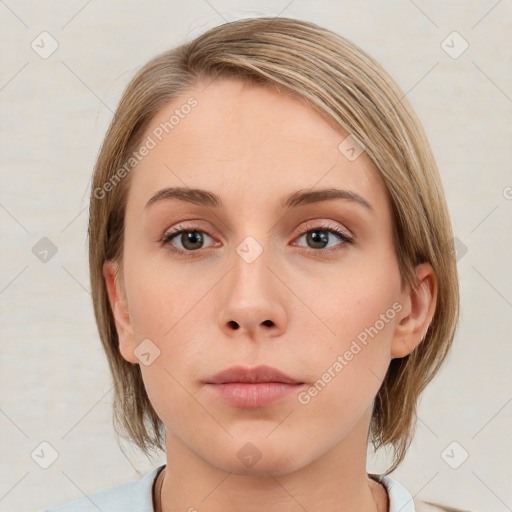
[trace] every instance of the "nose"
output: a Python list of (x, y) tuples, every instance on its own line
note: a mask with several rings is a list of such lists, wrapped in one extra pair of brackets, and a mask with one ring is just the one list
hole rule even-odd
[(218, 288), (218, 308), (217, 315), (220, 329), (229, 337), (248, 337), (253, 340), (277, 337), (286, 332), (287, 315), (284, 303), (289, 299), (287, 289), (274, 274), (276, 270), (264, 251), (253, 262), (248, 262), (235, 251), (232, 260), (232, 267), (225, 279), (223, 286)]

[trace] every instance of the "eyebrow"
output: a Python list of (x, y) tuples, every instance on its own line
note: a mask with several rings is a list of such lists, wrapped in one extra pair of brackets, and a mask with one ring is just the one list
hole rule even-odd
[[(373, 207), (362, 197), (357, 193), (347, 190), (331, 188), (326, 189), (306, 190), (299, 190), (291, 194), (281, 202), (282, 208), (290, 208), (329, 200), (338, 199), (352, 202), (360, 205), (373, 212)], [(212, 207), (223, 207), (222, 199), (217, 195), (211, 192), (201, 189), (184, 187), (166, 187), (156, 192), (147, 202), (144, 208), (146, 208), (158, 201), (165, 200), (176, 199), (194, 204)]]

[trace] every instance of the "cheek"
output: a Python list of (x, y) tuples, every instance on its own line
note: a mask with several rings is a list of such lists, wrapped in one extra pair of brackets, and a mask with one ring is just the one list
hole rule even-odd
[(378, 295), (374, 293), (362, 300), (364, 306), (354, 307), (353, 302), (340, 300), (330, 312), (327, 321), (336, 333), (327, 333), (315, 347), (307, 347), (302, 356), (303, 364), (309, 366), (310, 385), (296, 397), (304, 417), (314, 421), (322, 417), (322, 424), (337, 439), (343, 438), (356, 424), (370, 405), (378, 391), (385, 376), (390, 360), (390, 349), (394, 331), (396, 313), (388, 293)]
[(323, 280), (305, 282), (299, 292), (300, 296), (308, 297), (307, 307), (319, 320), (313, 323), (311, 313), (304, 319), (302, 328), (307, 332), (313, 329), (322, 334), (323, 346), (335, 350), (341, 350), (355, 338), (363, 343), (368, 339), (378, 338), (382, 340), (390, 338), (398, 311), (402, 307), (396, 303), (400, 298), (400, 276), (396, 265), (382, 265), (377, 262), (370, 262), (365, 266), (362, 261), (360, 265), (343, 268), (336, 272), (326, 276)]
[(359, 401), (364, 407), (378, 390), (389, 365), (391, 345), (398, 316), (402, 306), (398, 301), (400, 297), (400, 278), (398, 268), (392, 261), (388, 266), (377, 265), (372, 261), (346, 272), (339, 272), (338, 278), (325, 283), (324, 294), (316, 294), (309, 305), (322, 322), (311, 322), (311, 315), (303, 320), (303, 324), (299, 328), (303, 338), (301, 357), (302, 364), (310, 369), (310, 381), (318, 384), (304, 398), (304, 402), (322, 395), (318, 402), (325, 402), (326, 406), (330, 400), (342, 407)]
[(130, 318), (135, 337), (135, 344), (142, 346), (143, 339), (150, 354), (150, 364), (140, 366), (147, 394), (156, 412), (166, 425), (172, 428), (187, 428), (191, 421), (196, 422), (202, 420), (196, 416), (201, 413), (193, 396), (196, 390), (191, 386), (191, 374), (195, 376), (200, 374), (210, 356), (198, 357), (201, 353), (200, 340), (207, 339), (211, 328), (201, 319), (205, 318), (204, 303), (200, 301), (205, 292), (203, 288), (191, 285), (193, 280), (182, 273), (174, 276), (165, 275), (166, 269), (161, 265), (150, 262), (148, 258), (133, 251), (125, 261), (125, 280), (129, 302)]
[(184, 305), (189, 304), (193, 301), (194, 289), (190, 286), (190, 282), (177, 275), (171, 276), (165, 275), (165, 266), (158, 264), (142, 254), (134, 251), (125, 261), (126, 285), (129, 302), (129, 310), (132, 326), (138, 338), (147, 338), (159, 340), (170, 334), (181, 317), (185, 316)]

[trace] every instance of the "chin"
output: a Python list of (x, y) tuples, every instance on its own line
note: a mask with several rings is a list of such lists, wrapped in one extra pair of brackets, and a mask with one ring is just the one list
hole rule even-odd
[(208, 462), (219, 469), (238, 475), (251, 476), (277, 476), (291, 473), (305, 466), (308, 462), (306, 453), (298, 451), (296, 443), (286, 442), (276, 439), (274, 443), (262, 436), (262, 439), (244, 440), (236, 440), (227, 447), (221, 448), (221, 453), (209, 454), (212, 458)]

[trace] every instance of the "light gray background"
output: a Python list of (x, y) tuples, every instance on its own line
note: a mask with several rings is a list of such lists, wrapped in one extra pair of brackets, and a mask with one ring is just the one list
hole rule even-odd
[[(86, 238), (90, 176), (97, 151), (121, 92), (137, 68), (155, 54), (226, 21), (257, 15), (289, 16), (310, 20), (347, 36), (380, 61), (398, 81), (422, 119), (440, 167), (455, 230), (461, 248), (459, 264), (462, 299), (462, 321), (448, 362), (422, 397), (416, 438), (404, 464), (393, 474), (413, 495), (483, 512), (512, 510), (510, 476), (512, 408), (511, 361), (512, 294), (511, 259), (512, 182), (511, 161), (512, 68), (511, 63), (512, 4), (510, 0), (449, 1), (295, 1), (270, 2), (209, 0), (136, 2), (132, 1), (1, 1), (0, 5), (2, 56), (0, 81), (2, 170), (0, 194), (1, 245), (0, 294), (1, 324), (0, 397), (0, 511), (32, 511), (132, 480), (165, 461), (163, 454), (150, 461), (124, 442), (124, 455), (117, 443), (111, 423), (111, 379), (96, 329), (89, 291)], [(45, 440), (58, 451), (58, 457), (48, 469), (42, 469), (30, 455)], [(45, 30), (58, 42), (58, 49), (45, 60), (30, 45)], [(59, 251), (45, 263), (34, 256), (32, 247), (47, 236)], [(463, 42), (449, 35), (456, 30), (470, 46), (459, 58), (450, 57), (442, 47), (458, 52)], [(383, 455), (369, 463), (370, 471), (385, 467)], [(470, 456), (457, 470), (449, 466), (460, 462), (466, 450)]]

